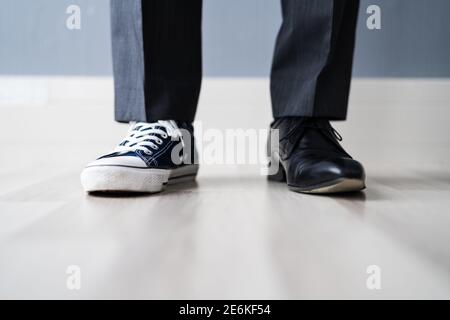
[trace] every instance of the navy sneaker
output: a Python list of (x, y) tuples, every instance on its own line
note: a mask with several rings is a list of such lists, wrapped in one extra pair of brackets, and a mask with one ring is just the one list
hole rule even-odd
[(127, 136), (112, 152), (101, 157), (86, 166), (81, 175), (81, 182), (86, 192), (143, 192), (152, 193), (161, 191), (167, 182), (195, 180), (198, 170), (198, 166), (195, 162), (195, 151), (192, 125), (168, 120), (151, 123), (140, 122), (132, 124)]

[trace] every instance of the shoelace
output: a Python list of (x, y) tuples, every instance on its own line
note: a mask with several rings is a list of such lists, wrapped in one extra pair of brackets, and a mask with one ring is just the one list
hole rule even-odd
[[(133, 152), (139, 150), (148, 155), (152, 155), (154, 150), (155, 152), (163, 142), (162, 138), (166, 139), (169, 135), (174, 138), (179, 138), (184, 147), (184, 143), (182, 138), (182, 134), (175, 121), (171, 120), (166, 121), (162, 121), (151, 123), (147, 123), (139, 122), (132, 124), (126, 138), (115, 148), (113, 152), (118, 153)], [(164, 131), (161, 127), (165, 129)]]
[[(347, 152), (343, 149), (339, 142), (343, 140), (342, 136), (338, 132), (336, 129), (334, 129), (328, 121), (317, 119), (304, 118), (295, 125), (280, 141), (287, 140), (294, 146), (298, 144), (305, 134), (307, 129), (313, 129), (318, 130), (328, 139), (340, 150), (349, 156)], [(292, 147), (291, 153), (294, 149)]]

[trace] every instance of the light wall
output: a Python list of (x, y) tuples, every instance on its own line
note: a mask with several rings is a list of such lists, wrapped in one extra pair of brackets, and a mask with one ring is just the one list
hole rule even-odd
[[(109, 30), (109, 0), (0, 0), (0, 74), (95, 75), (111, 75), (111, 60)], [(450, 77), (450, 0), (362, 0), (361, 7), (355, 65), (355, 75), (362, 77)], [(208, 76), (268, 76), (275, 38), (280, 22), (280, 3), (276, 0), (204, 0), (204, 73)], [(369, 31), (366, 26), (366, 8), (372, 4), (378, 4), (382, 10), (382, 30)], [(67, 30), (66, 25), (66, 8), (72, 4), (80, 5), (82, 12), (81, 30)]]

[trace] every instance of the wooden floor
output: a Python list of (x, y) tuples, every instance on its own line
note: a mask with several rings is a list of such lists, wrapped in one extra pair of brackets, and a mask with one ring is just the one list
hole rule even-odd
[[(268, 183), (259, 173), (259, 166), (236, 166), (214, 165), (202, 166), (197, 183), (169, 186), (164, 193), (148, 196), (104, 197), (84, 195), (79, 182), (79, 173), (85, 163), (114, 146), (127, 130), (126, 126), (112, 123), (111, 79), (27, 79), (28, 90), (19, 97), (15, 97), (24, 79), (0, 79), (0, 85), (8, 83), (11, 89), (0, 91), (0, 143), (2, 147), (0, 162), (0, 298), (71, 298), (228, 299), (360, 298), (364, 299), (401, 298), (450, 299), (450, 81), (386, 81), (356, 80), (353, 87), (349, 122), (336, 124), (344, 139), (344, 146), (367, 166), (367, 191), (345, 196), (312, 196), (289, 192), (284, 184)], [(205, 128), (265, 128), (270, 120), (267, 81), (255, 79), (227, 80), (205, 80), (198, 116)], [(66, 269), (73, 264), (81, 269), (81, 290), (68, 290)], [(377, 265), (381, 271), (381, 290), (368, 290), (367, 267)]]

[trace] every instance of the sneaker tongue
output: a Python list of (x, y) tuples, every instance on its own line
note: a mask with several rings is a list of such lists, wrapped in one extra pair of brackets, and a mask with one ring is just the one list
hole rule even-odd
[(176, 122), (172, 120), (159, 120), (159, 121), (152, 123), (147, 123), (139, 122), (134, 125), (134, 129), (136, 129), (143, 132), (149, 131), (150, 129), (145, 127), (149, 124), (154, 124), (153, 128), (162, 130), (167, 133), (178, 129), (178, 126)]
[(163, 127), (166, 132), (168, 131), (168, 129), (171, 131), (177, 130), (178, 128), (178, 127), (177, 123), (173, 120), (159, 120), (158, 123)]

